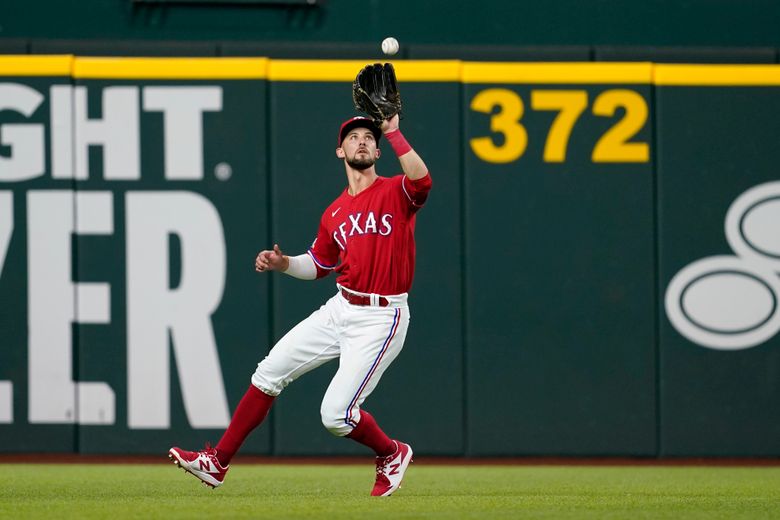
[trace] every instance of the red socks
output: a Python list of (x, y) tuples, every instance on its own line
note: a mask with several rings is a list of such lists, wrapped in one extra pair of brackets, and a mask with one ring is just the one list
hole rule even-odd
[(361, 418), (358, 424), (346, 437), (367, 446), (375, 451), (378, 456), (383, 457), (391, 455), (396, 451), (396, 444), (381, 430), (372, 416), (365, 410), (360, 411)]
[[(251, 384), (237, 407), (230, 423), (216, 447), (218, 460), (223, 467), (227, 466), (250, 432), (260, 425), (267, 415), (276, 397), (266, 394)], [(359, 424), (346, 436), (374, 450), (378, 456), (385, 457), (393, 454), (396, 449), (396, 445), (379, 427), (371, 414), (364, 410), (360, 410), (361, 418)]]
[(260, 425), (267, 415), (273, 403), (275, 397), (266, 394), (253, 385), (251, 385), (239, 403), (228, 427), (216, 447), (218, 460), (223, 467), (228, 465), (250, 432)]

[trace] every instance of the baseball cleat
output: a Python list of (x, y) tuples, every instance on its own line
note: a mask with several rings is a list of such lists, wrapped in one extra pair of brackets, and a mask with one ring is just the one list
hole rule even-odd
[(413, 450), (409, 445), (399, 441), (393, 441), (397, 447), (396, 452), (388, 457), (376, 457), (376, 481), (370, 496), (389, 496), (400, 487), (406, 470), (410, 462), (412, 462)]
[(219, 462), (216, 456), (217, 451), (207, 444), (205, 449), (197, 452), (187, 451), (177, 447), (170, 448), (168, 456), (174, 464), (201, 480), (208, 487), (215, 488), (221, 485), (230, 466), (223, 467)]

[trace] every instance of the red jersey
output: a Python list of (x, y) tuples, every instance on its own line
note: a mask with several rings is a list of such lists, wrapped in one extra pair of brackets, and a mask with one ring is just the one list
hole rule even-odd
[(414, 232), (416, 212), (422, 207), (432, 186), (430, 174), (414, 182), (404, 175), (389, 177), (379, 177), (365, 190), (354, 196), (350, 195), (347, 189), (326, 209), (321, 218), (317, 237), (308, 253), (317, 265), (317, 278), (325, 276), (334, 270), (340, 274), (336, 282), (353, 291), (386, 295), (393, 295), (408, 292), (411, 286), (414, 272), (415, 252)]

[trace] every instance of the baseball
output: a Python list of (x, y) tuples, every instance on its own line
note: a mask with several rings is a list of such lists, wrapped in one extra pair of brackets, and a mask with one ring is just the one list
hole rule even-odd
[(383, 52), (387, 55), (394, 55), (398, 52), (399, 48), (399, 43), (396, 38), (392, 37), (388, 37), (383, 40), (381, 46)]

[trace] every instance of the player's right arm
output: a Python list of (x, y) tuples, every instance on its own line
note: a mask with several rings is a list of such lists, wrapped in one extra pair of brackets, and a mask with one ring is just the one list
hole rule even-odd
[(278, 245), (279, 244), (275, 244), (272, 250), (263, 250), (256, 256), (255, 265), (256, 272), (277, 271), (283, 272), (287, 270), (289, 266), (289, 257), (283, 254)]
[(295, 256), (284, 255), (277, 243), (272, 250), (266, 250), (259, 252), (254, 263), (256, 272), (279, 271), (299, 279), (310, 280), (327, 276), (333, 269), (337, 267), (340, 250), (328, 233), (324, 222), (325, 214), (323, 214), (317, 237), (307, 253)]
[(332, 210), (331, 206), (324, 212), (320, 222), (317, 237), (308, 250), (307, 254), (315, 266), (316, 272), (316, 278), (321, 278), (329, 275), (332, 271), (338, 267), (341, 250), (328, 230), (326, 223), (328, 212)]
[(317, 278), (317, 269), (314, 262), (308, 254), (293, 256), (284, 255), (276, 243), (272, 250), (265, 250), (258, 253), (255, 262), (255, 268), (256, 272), (275, 271), (283, 272), (299, 279), (310, 280)]

